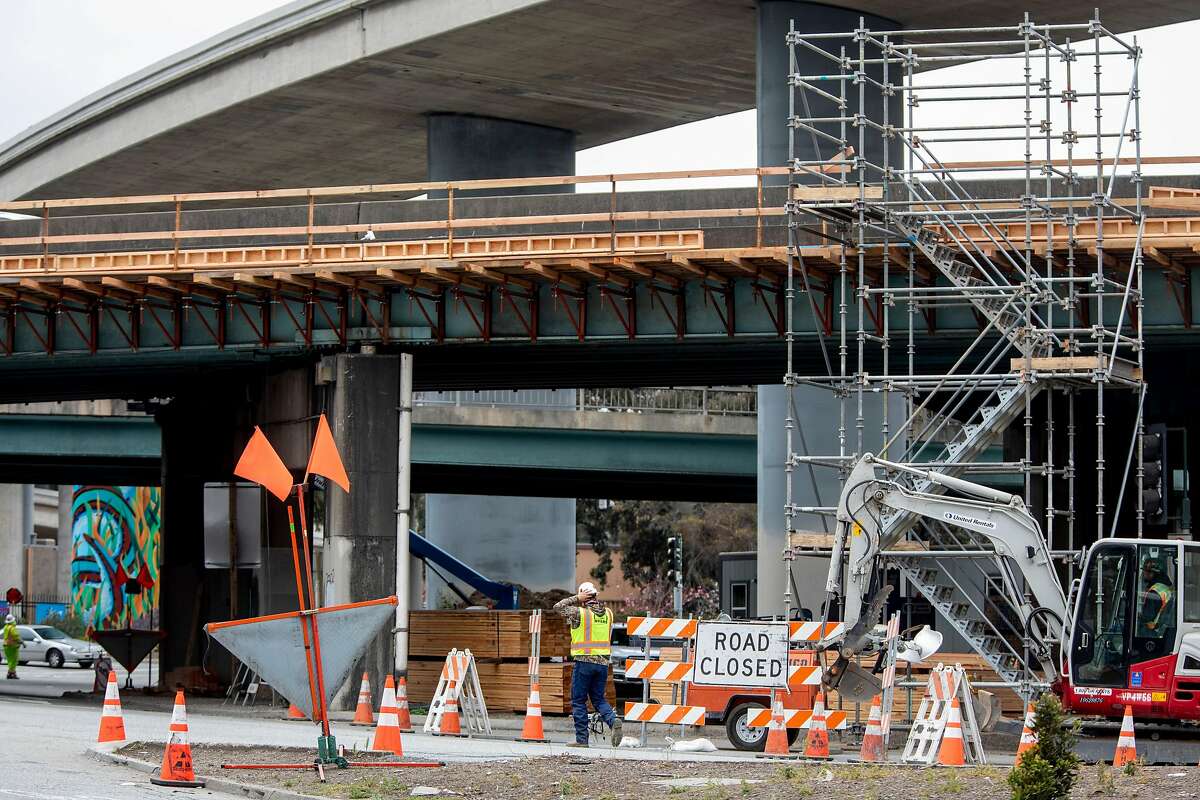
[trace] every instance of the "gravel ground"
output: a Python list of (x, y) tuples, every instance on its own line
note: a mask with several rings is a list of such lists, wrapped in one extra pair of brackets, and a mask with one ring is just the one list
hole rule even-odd
[[(551, 798), (578, 800), (647, 800), (667, 797), (688, 800), (776, 800), (837, 795), (863, 800), (950, 800), (992, 800), (1009, 797), (1005, 768), (918, 769), (888, 766), (767, 762), (719, 763), (624, 761), (571, 757), (546, 757), (499, 762), (456, 764), (445, 768), (400, 770), (382, 769), (326, 770), (328, 781), (322, 785), (311, 771), (221, 770), (220, 763), (310, 762), (314, 752), (303, 749), (219, 747), (206, 745), (193, 751), (196, 773), (249, 783), (284, 788), (298, 793), (351, 800), (396, 800), (413, 796), (414, 787), (433, 787), (446, 796), (503, 800), (540, 800)], [(1144, 766), (1131, 775), (1100, 766), (1084, 766), (1071, 798), (1138, 797), (1153, 800), (1200, 797), (1200, 769)], [(120, 750), (121, 754), (153, 762), (161, 761), (162, 744), (133, 743)], [(387, 760), (379, 754), (360, 754), (351, 760)]]

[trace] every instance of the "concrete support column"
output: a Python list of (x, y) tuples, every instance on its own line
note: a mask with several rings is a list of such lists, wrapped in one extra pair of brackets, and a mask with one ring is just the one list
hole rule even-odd
[[(786, 38), (790, 21), (794, 20), (796, 30), (808, 33), (823, 33), (852, 31), (858, 28), (862, 16), (867, 27), (877, 30), (894, 30), (902, 27), (891, 20), (842, 8), (793, 0), (758, 0), (757, 80), (756, 97), (758, 121), (758, 166), (783, 166), (788, 161), (789, 56)], [(833, 142), (818, 139), (815, 144), (811, 135), (798, 131), (796, 135), (797, 156), (804, 159), (829, 158), (836, 154)], [(830, 74), (838, 71), (833, 61), (801, 48), (797, 53), (799, 70), (803, 74)], [(795, 114), (803, 116), (835, 117), (839, 115), (836, 104), (810, 93), (808, 112), (798, 103)], [(867, 128), (863, 151), (867, 159), (876, 164), (883, 164), (882, 138), (875, 129)], [(872, 119), (881, 120), (882, 98), (876, 86), (866, 88), (866, 113)], [(889, 121), (899, 125), (903, 119), (903, 99), (896, 93), (889, 102)], [(847, 81), (848, 102), (847, 117), (858, 112), (857, 87)], [(831, 39), (826, 47), (836, 56), (843, 43), (856, 48), (850, 56), (857, 56), (856, 45)], [(898, 165), (900, 144), (893, 139), (889, 160)], [(881, 65), (872, 65), (867, 72), (878, 81), (882, 76)], [(839, 90), (835, 82), (826, 82), (820, 87), (835, 96)], [(854, 144), (857, 140), (857, 131), (848, 126), (848, 136)], [(821, 127), (836, 135), (837, 125)], [(880, 175), (868, 173), (868, 180), (880, 180)], [(900, 76), (892, 74), (893, 83)]]
[[(397, 456), (399, 381), (399, 356), (342, 354), (334, 358), (334, 390), (330, 419), (352, 487), (348, 495), (335, 488), (328, 493), (327, 530), (324, 559), (328, 592), (326, 603), (332, 605), (385, 597), (395, 593), (396, 544)], [(373, 686), (380, 687), (392, 670), (391, 631), (382, 632), (364, 654), (364, 665), (351, 673), (356, 676), (367, 670)], [(358, 681), (352, 680), (335, 695), (331, 708), (350, 709), (357, 695)]]
[[(462, 114), (434, 113), (427, 117), (427, 171), (429, 181), (446, 181), (563, 175), (575, 175), (576, 133), (572, 131), (512, 120)], [(525, 194), (569, 193), (574, 192), (574, 185), (491, 189), (457, 192), (455, 196), (499, 196)], [(445, 197), (445, 192), (431, 192), (430, 197)]]
[(8, 588), (16, 586), (24, 591), (24, 517), (24, 497), (22, 484), (0, 484), (0, 597)]

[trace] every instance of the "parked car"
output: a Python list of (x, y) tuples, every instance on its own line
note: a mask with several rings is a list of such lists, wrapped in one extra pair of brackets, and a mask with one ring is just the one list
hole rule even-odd
[(43, 661), (53, 668), (60, 668), (66, 663), (76, 663), (83, 668), (89, 668), (103, 654), (103, 650), (96, 644), (73, 638), (54, 627), (43, 625), (21, 625), (16, 627), (23, 641), (19, 656), (19, 664), (25, 664), (31, 661)]

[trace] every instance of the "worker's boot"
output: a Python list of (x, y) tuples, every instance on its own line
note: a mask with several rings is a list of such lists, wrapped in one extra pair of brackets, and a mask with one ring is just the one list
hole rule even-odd
[(588, 748), (589, 744), (585, 742), (571, 742), (566, 746), (573, 748)]
[(615, 718), (612, 726), (611, 739), (611, 743), (613, 747), (619, 747), (623, 739), (623, 723), (620, 717)]

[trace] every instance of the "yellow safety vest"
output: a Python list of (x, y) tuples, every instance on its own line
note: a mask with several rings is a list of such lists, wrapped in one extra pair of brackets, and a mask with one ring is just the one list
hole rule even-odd
[(581, 607), (578, 622), (571, 627), (571, 645), (570, 652), (572, 656), (588, 655), (599, 656), (609, 656), (611, 652), (610, 638), (611, 632), (611, 614), (606, 610), (604, 614), (597, 614), (587, 607)]

